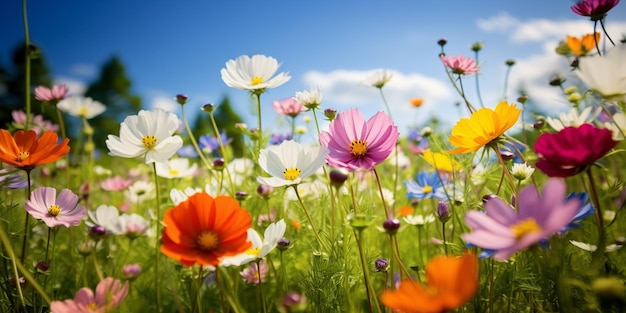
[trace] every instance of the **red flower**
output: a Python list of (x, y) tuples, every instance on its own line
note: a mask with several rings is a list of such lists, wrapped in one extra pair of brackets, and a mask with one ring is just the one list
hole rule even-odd
[(572, 11), (577, 14), (581, 16), (588, 16), (591, 20), (596, 21), (603, 19), (608, 11), (609, 11), (618, 4), (620, 0), (580, 0), (571, 7)]
[(545, 133), (540, 136), (534, 146), (536, 154), (540, 159), (535, 166), (551, 177), (567, 177), (575, 175), (583, 171), (587, 166), (591, 165), (601, 158), (608, 152), (616, 146), (617, 142), (612, 139), (612, 132), (607, 129), (600, 129), (590, 124), (584, 124), (579, 127), (567, 127), (557, 133), (551, 134)]

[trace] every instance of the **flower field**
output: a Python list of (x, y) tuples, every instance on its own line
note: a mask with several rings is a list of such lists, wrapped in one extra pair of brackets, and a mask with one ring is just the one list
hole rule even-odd
[[(626, 129), (626, 45), (605, 31), (606, 18), (620, 0), (579, 0), (570, 9), (590, 22), (593, 33), (568, 35), (554, 51), (568, 60), (577, 81), (556, 77), (545, 84), (562, 91), (562, 97), (572, 108), (559, 116), (538, 116), (527, 110), (528, 94), (508, 95), (490, 104), (465, 95), (481, 70), (477, 58), (482, 46), (474, 46), (475, 59), (447, 49), (445, 38), (435, 43), (442, 51), (432, 59), (440, 63), (456, 92), (465, 115), (449, 130), (434, 124), (420, 125), (407, 134), (398, 129), (385, 96), (385, 86), (394, 77), (384, 69), (362, 79), (367, 86), (380, 90), (382, 111), (366, 117), (358, 107), (341, 111), (325, 106), (321, 88), (297, 91), (288, 99), (269, 101), (264, 93), (292, 79), (278, 60), (267, 55), (242, 55), (226, 62), (220, 74), (225, 85), (250, 95), (258, 120), (234, 125), (244, 139), (244, 151), (235, 151), (233, 141), (215, 121), (216, 105), (208, 104), (201, 108), (213, 131), (212, 135), (194, 133), (185, 116), (188, 95), (172, 95), (183, 111), (180, 115), (162, 109), (142, 110), (123, 119), (116, 133), (106, 134), (106, 151), (97, 151), (91, 120), (106, 111), (106, 105), (90, 98), (71, 96), (67, 85), (39, 86), (26, 92), (23, 110), (13, 111), (13, 122), (0, 128), (0, 253), (0, 312), (421, 312), (626, 312), (626, 257), (623, 246), (626, 241), (624, 140)], [(264, 110), (273, 110), (291, 123), (289, 135), (273, 134), (266, 129), (276, 121), (261, 119)], [(305, 140), (295, 121), (305, 115), (314, 125), (313, 140)], [(51, 121), (31, 112), (34, 105), (44, 106), (58, 116)], [(65, 126), (64, 119), (69, 115), (82, 121), (78, 130)], [(427, 99), (415, 99), (407, 104), (418, 110)], [(70, 142), (71, 131), (79, 132), (77, 143)]]

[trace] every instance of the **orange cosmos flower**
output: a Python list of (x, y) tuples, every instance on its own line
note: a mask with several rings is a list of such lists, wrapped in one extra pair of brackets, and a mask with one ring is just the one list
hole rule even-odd
[(395, 310), (407, 313), (442, 313), (458, 308), (473, 297), (477, 290), (478, 284), (478, 260), (473, 254), (465, 254), (460, 257), (439, 255), (429, 261), (426, 267), (426, 276), (427, 284), (423, 285), (410, 279), (403, 280), (397, 290), (385, 291), (380, 298), (384, 305)]
[(594, 34), (587, 34), (580, 38), (568, 35), (566, 38), (567, 40), (567, 45), (572, 54), (576, 56), (583, 56), (594, 50), (596, 43), (599, 43), (600, 37), (600, 33), (596, 32), (594, 37)]
[(516, 123), (519, 117), (521, 110), (517, 108), (514, 104), (510, 104), (503, 100), (497, 105), (495, 110), (487, 108), (482, 108), (475, 112), (468, 118), (463, 118), (456, 123), (451, 132), (452, 136), (449, 137), (450, 143), (459, 148), (446, 152), (450, 154), (455, 154), (471, 152), (475, 151), (495, 141)]
[(248, 240), (247, 230), (252, 226), (252, 218), (246, 210), (241, 208), (236, 200), (228, 196), (219, 196), (214, 198), (204, 192), (200, 192), (193, 195), (165, 213), (163, 221), (166, 226), (163, 231), (161, 250), (165, 255), (176, 260), (187, 266), (191, 266), (197, 263), (201, 265), (219, 265), (222, 257), (235, 255), (244, 252), (252, 246)]
[(414, 107), (419, 107), (423, 105), (424, 101), (424, 99), (420, 98), (415, 98), (410, 100), (411, 104)]
[(58, 143), (58, 137), (55, 131), (49, 130), (43, 133), (40, 138), (37, 138), (37, 133), (33, 130), (26, 130), (28, 131), (18, 130), (12, 137), (9, 131), (0, 128), (0, 161), (4, 163), (9, 164), (21, 169), (30, 170), (39, 165), (50, 163), (55, 161), (63, 157), (69, 152), (70, 148), (68, 144), (70, 139), (66, 138), (60, 143)]
[(414, 212), (414, 208), (410, 206), (408, 206), (404, 205), (406, 206), (401, 206), (399, 209), (399, 215), (403, 217), (406, 217), (413, 214)]

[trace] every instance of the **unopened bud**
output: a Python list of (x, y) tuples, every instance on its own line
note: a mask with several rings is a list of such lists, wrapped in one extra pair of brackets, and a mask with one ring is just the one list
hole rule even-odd
[(177, 94), (179, 95), (176, 95), (175, 99), (179, 104), (183, 105), (187, 103), (188, 99), (187, 95), (181, 94)]
[(333, 121), (335, 118), (337, 114), (337, 110), (333, 108), (327, 108), (329, 109), (325, 109), (324, 112), (325, 117), (330, 121)]

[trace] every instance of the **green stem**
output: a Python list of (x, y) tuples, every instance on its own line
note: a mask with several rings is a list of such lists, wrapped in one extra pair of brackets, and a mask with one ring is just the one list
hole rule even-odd
[(304, 212), (318, 242), (321, 247), (328, 251), (329, 250), (325, 245), (321, 238), (320, 238), (319, 234), (307, 209), (303, 201), (302, 200), (300, 195), (297, 189), (297, 185), (292, 185), (292, 186), (300, 204)]
[(156, 287), (156, 298), (158, 311), (162, 313), (161, 300), (161, 295), (159, 277), (160, 276), (159, 269), (160, 245), (160, 240), (159, 236), (160, 232), (160, 223), (161, 219), (160, 204), (160, 187), (158, 182), (158, 178), (156, 166), (156, 162), (152, 162), (153, 168), (154, 179), (156, 195), (156, 218), (155, 247), (154, 255), (155, 269), (155, 276), (154, 283)]
[(203, 270), (202, 265), (198, 265), (198, 272), (197, 287), (195, 301), (192, 311), (193, 312), (198, 312), (198, 313), (202, 312), (202, 308), (201, 291), (203, 280)]
[(181, 105), (181, 114), (182, 120), (187, 132), (189, 138), (194, 148), (195, 149), (204, 165), (207, 169), (212, 169), (211, 165), (208, 161), (199, 147), (197, 142), (192, 132), (186, 117), (184, 109), (184, 105)]
[(390, 218), (394, 216), (392, 215), (390, 216), (388, 212), (386, 203), (384, 198), (384, 194), (382, 188), (382, 184), (381, 184), (379, 176), (375, 168), (372, 169), (372, 170), (375, 176), (376, 181), (378, 186), (380, 198), (381, 198), (382, 205), (385, 213), (385, 217), (388, 218)]
[(374, 308), (376, 308), (376, 312), (381, 312), (376, 296), (372, 296), (373, 289), (371, 285), (368, 268), (362, 245), (362, 229), (357, 229), (355, 232), (355, 236), (359, 252), (360, 259), (363, 272), (365, 286), (369, 309), (369, 312), (374, 312)]
[[(225, 147), (218, 129), (217, 124), (212, 111), (211, 110), (210, 114), (210, 118), (214, 133), (218, 141), (218, 142), (224, 163), (224, 170), (226, 170), (226, 174), (227, 174), (230, 187), (232, 194), (236, 193), (235, 192), (235, 189), (230, 172), (228, 168), (228, 162), (226, 156), (226, 152)], [(218, 193), (221, 192), (221, 187), (218, 192)]]
[[(482, 106), (480, 107), (484, 107), (483, 101), (481, 95), (481, 90), (479, 84), (479, 75), (476, 74), (475, 77), (475, 81), (477, 97), (478, 97), (479, 103)], [(479, 59), (479, 52), (477, 51), (475, 51), (475, 60), (478, 65)]]
[(389, 106), (388, 102), (385, 97), (383, 92), (382, 87), (379, 88), (379, 92), (384, 103), (388, 114), (391, 120), (393, 120), (390, 107)]
[[(22, 249), (20, 258), (20, 262), (23, 263), (25, 260), (27, 248), (27, 242), (29, 230), (29, 218), (30, 214), (27, 213), (25, 218), (24, 235), (23, 233)], [(27, 181), (27, 200), (30, 200), (31, 194), (31, 176), (30, 174), (32, 169), (26, 169)]]
[(262, 259), (258, 259), (256, 262), (257, 267), (257, 271), (256, 275), (258, 275), (259, 280), (258, 287), (260, 295), (261, 300), (262, 312), (265, 313), (267, 312), (266, 306), (263, 289), (261, 275), (260, 273), (261, 267), (260, 263)]

